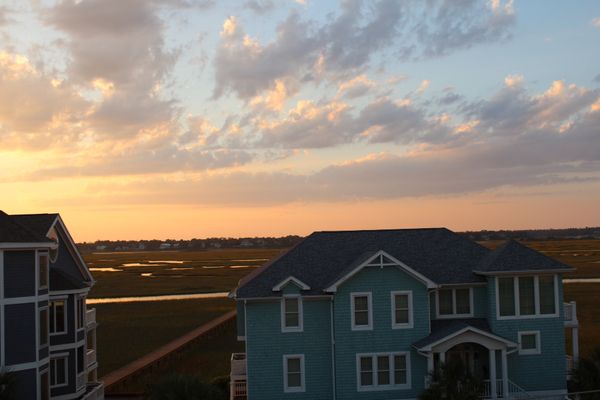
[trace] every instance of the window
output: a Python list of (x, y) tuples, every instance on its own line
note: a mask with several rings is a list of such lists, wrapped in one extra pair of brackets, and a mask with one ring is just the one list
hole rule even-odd
[(39, 310), (39, 343), (40, 347), (48, 345), (48, 308), (43, 308)]
[(439, 318), (463, 316), (472, 316), (472, 288), (457, 288), (455, 289), (442, 289), (437, 292), (438, 313), (437, 317)]
[(410, 388), (409, 357), (409, 353), (404, 352), (400, 353), (357, 354), (357, 382), (359, 391), (397, 389), (405, 389)]
[(413, 326), (412, 307), (412, 292), (408, 291), (396, 291), (391, 293), (392, 305), (392, 328), (396, 329), (401, 328), (410, 328)]
[(512, 277), (510, 278), (498, 278), (498, 286), (499, 308), (499, 316), (506, 316), (515, 315), (516, 306), (515, 305), (515, 296), (514, 281)]
[(50, 334), (62, 333), (66, 333), (66, 316), (65, 307), (66, 305), (65, 300), (55, 300), (50, 302)]
[(52, 388), (57, 387), (64, 386), (68, 385), (68, 367), (67, 369), (68, 356), (62, 356), (57, 358), (52, 358), (50, 361), (50, 384)]
[(85, 314), (86, 308), (85, 297), (78, 297), (77, 300), (77, 329), (80, 329), (84, 327), (85, 319)]
[(39, 275), (38, 278), (38, 289), (43, 289), (48, 287), (49, 260), (49, 257), (47, 253), (38, 253), (38, 265), (39, 263), (38, 270)]
[(540, 331), (527, 331), (518, 333), (519, 351), (519, 355), (530, 355), (541, 354), (540, 335)]
[(45, 371), (40, 374), (40, 399), (43, 400), (49, 400), (49, 384), (48, 371)]
[(556, 276), (523, 276), (515, 277), (497, 278), (497, 313), (499, 318), (531, 318), (548, 316), (549, 317), (557, 317), (557, 295)]
[(542, 314), (556, 314), (555, 293), (555, 281), (553, 276), (540, 276), (539, 280), (540, 312)]
[(84, 348), (85, 347), (81, 346), (77, 348), (77, 373), (80, 374), (84, 372), (84, 365), (85, 361), (84, 352)]
[(295, 296), (293, 297), (284, 297), (281, 302), (282, 332), (301, 332), (303, 329), (303, 317), (302, 302), (301, 297)]
[(372, 330), (372, 313), (371, 292), (368, 293), (352, 293), (351, 296), (352, 330)]
[(304, 355), (284, 355), (283, 359), (284, 379), (284, 392), (305, 392), (304, 367)]

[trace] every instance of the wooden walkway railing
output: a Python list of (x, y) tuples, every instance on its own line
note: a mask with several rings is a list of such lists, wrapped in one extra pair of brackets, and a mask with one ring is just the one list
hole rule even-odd
[(202, 337), (234, 319), (237, 311), (233, 310), (205, 324), (170, 342), (154, 351), (100, 378), (104, 383), (106, 392), (110, 392), (114, 388), (132, 378), (138, 374), (160, 364), (164, 361), (168, 360), (171, 356), (183, 348)]

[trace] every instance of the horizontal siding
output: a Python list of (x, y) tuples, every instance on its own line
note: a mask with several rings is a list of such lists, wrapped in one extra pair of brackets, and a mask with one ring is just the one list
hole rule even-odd
[(516, 351), (508, 357), (508, 365), (509, 379), (526, 390), (531, 391), (554, 390), (566, 390), (566, 371), (565, 332), (562, 307), (563, 299), (561, 279), (559, 279), (559, 318), (551, 318), (519, 319), (500, 320), (496, 319), (496, 288), (494, 279), (490, 277), (488, 287), (489, 296), (490, 324), (496, 334), (518, 343), (518, 331), (540, 331), (541, 347), (541, 355), (519, 355)]
[(36, 280), (36, 266), (35, 251), (4, 251), (4, 298), (35, 296)]
[[(250, 400), (277, 399), (332, 399), (332, 391), (330, 313), (330, 303), (329, 299), (311, 300), (304, 299), (303, 303), (304, 323), (304, 331), (297, 333), (281, 333), (280, 301), (248, 301), (246, 307), (247, 319), (246, 344), (248, 372), (248, 394)], [(306, 391), (302, 393), (283, 393), (283, 358), (284, 354), (304, 354), (305, 364), (305, 381)]]
[[(426, 288), (422, 283), (395, 267), (369, 267), (364, 269), (342, 285), (335, 296), (335, 336), (336, 350), (337, 400), (364, 399), (375, 400), (409, 398), (415, 398), (423, 389), (426, 370), (426, 358), (413, 351), (411, 345), (429, 334), (430, 325), (429, 298)], [(411, 351), (412, 382), (410, 390), (393, 390), (362, 392), (357, 391), (356, 353), (394, 352), (398, 351)], [(351, 331), (351, 292), (372, 292), (373, 314), (373, 331)], [(413, 319), (414, 327), (410, 329), (392, 329), (391, 310), (391, 291), (410, 290), (413, 294)]]

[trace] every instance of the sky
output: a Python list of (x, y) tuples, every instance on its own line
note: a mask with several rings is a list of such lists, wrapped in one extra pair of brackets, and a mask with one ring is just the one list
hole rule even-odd
[(550, 228), (600, 226), (600, 3), (596, 0), (570, 2), (559, 0), (341, 0), (0, 0), (0, 209), (10, 214), (59, 212), (76, 240), (179, 238), (304, 235), (317, 230), (444, 227), (457, 230)]

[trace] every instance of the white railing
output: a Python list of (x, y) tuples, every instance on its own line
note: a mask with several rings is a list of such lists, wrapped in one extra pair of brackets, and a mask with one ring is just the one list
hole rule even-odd
[(93, 365), (96, 361), (97, 359), (96, 355), (96, 351), (93, 349), (87, 349), (86, 358), (87, 362), (87, 366), (88, 368)]
[(245, 380), (241, 381), (232, 381), (230, 384), (230, 400), (245, 400), (247, 397), (247, 385)]
[(232, 382), (234, 377), (245, 377), (247, 373), (246, 364), (246, 353), (233, 353), (231, 357), (231, 370), (230, 374)]
[(79, 375), (78, 375), (76, 379), (76, 388), (79, 389), (85, 386), (86, 384), (86, 374), (84, 373)]
[(88, 326), (96, 323), (96, 309), (94, 308), (90, 309), (87, 309), (86, 312), (86, 326)]
[[(512, 400), (517, 400), (531, 398), (531, 396), (522, 388), (513, 382), (508, 379), (508, 398)], [(492, 398), (492, 394), (491, 383), (489, 380), (484, 380), (484, 388), (482, 396), (483, 399), (488, 399)], [(496, 398), (504, 398), (503, 387), (503, 379), (497, 379), (496, 384)]]
[(566, 326), (577, 326), (578, 324), (577, 314), (576, 303), (575, 301), (571, 301), (571, 302), (563, 304), (564, 310), (564, 321)]
[(572, 377), (572, 372), (574, 368), (574, 361), (572, 356), (568, 355), (566, 355), (566, 366), (567, 380), (570, 380)]

